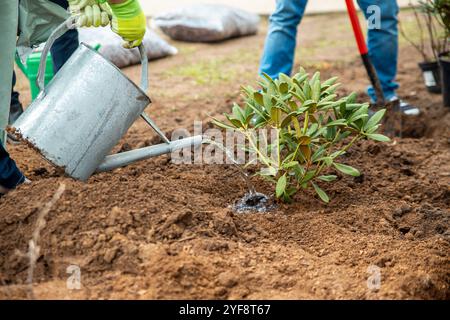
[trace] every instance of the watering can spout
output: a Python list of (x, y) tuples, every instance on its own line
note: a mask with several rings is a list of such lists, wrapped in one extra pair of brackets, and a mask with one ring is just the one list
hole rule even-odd
[(103, 172), (113, 170), (117, 168), (126, 166), (130, 164), (164, 154), (168, 154), (174, 151), (186, 148), (190, 148), (201, 144), (204, 138), (200, 135), (195, 136), (157, 145), (147, 147), (111, 155), (107, 156), (103, 162), (99, 166), (95, 172)]

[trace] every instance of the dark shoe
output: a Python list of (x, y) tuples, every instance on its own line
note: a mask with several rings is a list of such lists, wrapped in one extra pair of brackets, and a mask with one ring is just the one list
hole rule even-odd
[[(417, 116), (421, 114), (421, 112), (419, 108), (410, 104), (407, 102), (398, 98), (399, 97), (394, 97), (389, 100), (389, 101), (386, 106), (387, 109), (392, 108), (394, 108), (394, 110), (400, 110), (404, 115), (409, 116)], [(378, 106), (374, 104), (373, 104), (368, 113), (369, 113), (370, 118), (373, 114), (375, 114), (378, 108)]]
[(9, 125), (12, 125), (23, 113), (23, 107), (21, 103), (15, 103), (10, 106), (9, 123)]
[(1, 185), (0, 186), (0, 198), (5, 195), (10, 191), (12, 190), (6, 188)]
[[(14, 189), (9, 189), (1, 185), (0, 186), (0, 198), (8, 193)], [(23, 181), (23, 182), (19, 183), (22, 184), (30, 184), (31, 182), (30, 180), (25, 177)], [(16, 187), (18, 187), (17, 185)]]

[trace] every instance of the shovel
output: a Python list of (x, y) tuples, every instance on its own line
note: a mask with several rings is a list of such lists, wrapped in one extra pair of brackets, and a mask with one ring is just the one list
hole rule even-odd
[[(139, 46), (142, 69), (140, 87), (129, 79), (114, 65), (93, 49), (82, 43), (48, 85), (44, 88), (44, 78), (47, 55), (54, 41), (68, 30), (76, 27), (74, 18), (70, 18), (55, 30), (49, 38), (42, 52), (37, 82), (40, 92), (38, 96), (15, 123), (12, 131), (28, 144), (37, 150), (51, 163), (63, 169), (65, 173), (75, 179), (85, 181), (95, 172), (109, 171), (145, 159), (201, 144), (203, 136), (195, 136), (171, 142), (143, 110), (152, 102), (146, 94), (148, 87), (148, 61), (144, 45)], [(112, 155), (108, 155), (139, 116), (159, 135), (164, 143), (148, 147)]]
[(399, 100), (392, 102), (387, 102), (386, 100), (377, 74), (369, 55), (368, 47), (367, 47), (355, 6), (353, 0), (346, 0), (347, 9), (352, 26), (359, 51), (362, 60), (367, 73), (376, 95), (376, 101), (375, 103), (377, 108), (387, 107), (384, 123), (384, 130), (387, 135), (392, 136), (401, 135), (402, 129), (402, 114), (400, 108), (400, 104)]

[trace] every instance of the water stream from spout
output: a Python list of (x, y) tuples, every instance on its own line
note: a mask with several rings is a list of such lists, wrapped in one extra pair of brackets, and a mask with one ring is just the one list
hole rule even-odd
[(234, 155), (232, 151), (228, 149), (222, 144), (210, 139), (205, 137), (202, 143), (214, 145), (224, 152), (226, 156), (238, 169), (240, 173), (246, 184), (249, 191), (240, 199), (233, 206), (233, 210), (239, 213), (252, 212), (267, 212), (275, 208), (275, 205), (270, 203), (270, 198), (264, 194), (257, 192), (254, 187), (250, 180), (250, 176), (234, 158)]
[(226, 157), (230, 160), (239, 171), (240, 172), (242, 177), (246, 184), (249, 191), (249, 194), (252, 195), (256, 194), (256, 191), (253, 185), (250, 180), (250, 176), (249, 173), (244, 170), (238, 162), (238, 161), (234, 159), (234, 154), (222, 144), (208, 138), (204, 138), (203, 142), (201, 143), (206, 144), (210, 144), (215, 146), (222, 150), (224, 152), (225, 152)]

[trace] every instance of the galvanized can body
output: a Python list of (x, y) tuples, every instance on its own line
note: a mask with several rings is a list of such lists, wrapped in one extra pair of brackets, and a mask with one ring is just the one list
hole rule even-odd
[(88, 46), (81, 44), (77, 50), (44, 90), (15, 123), (14, 127), (19, 134), (56, 166), (63, 167), (66, 173), (72, 177), (81, 180), (87, 180), (111, 150), (150, 103), (150, 98), (136, 85), (130, 80), (116, 67)]

